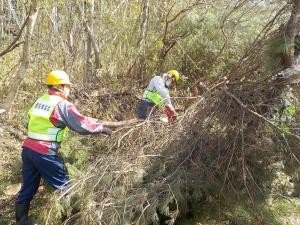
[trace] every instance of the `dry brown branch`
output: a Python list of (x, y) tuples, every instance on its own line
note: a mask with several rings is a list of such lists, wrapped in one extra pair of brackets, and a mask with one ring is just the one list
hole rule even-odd
[(284, 130), (281, 128), (275, 123), (263, 116), (256, 112), (252, 110), (246, 105), (239, 99), (234, 95), (231, 93), (225, 88), (223, 89), (226, 94), (227, 95), (235, 100), (240, 106), (256, 116), (272, 125), (274, 127), (282, 132), (292, 136), (299, 140), (300, 140), (300, 136), (298, 135), (285, 130)]
[(289, 6), (288, 4), (287, 4), (283, 6), (275, 15), (264, 27), (256, 37), (252, 43), (247, 49), (243, 55), (238, 61), (236, 64), (236, 66), (233, 66), (231, 70), (228, 74), (229, 79), (230, 78), (239, 70), (241, 70), (241, 69), (244, 65), (242, 62), (252, 53), (255, 51), (253, 50), (262, 44), (263, 43), (260, 43), (269, 33), (273, 27), (276, 22), (280, 17), (282, 15), (285, 13)]
[(197, 2), (181, 10), (174, 15), (173, 18), (172, 17), (169, 21), (166, 17), (166, 26), (165, 30), (167, 30), (168, 26), (172, 24), (171, 23), (178, 19), (181, 16), (185, 13), (193, 9), (197, 6), (205, 4), (207, 4), (199, 1), (197, 1)]
[(244, 6), (248, 1), (249, 3), (249, 0), (245, 0), (241, 1), (237, 1), (233, 8), (225, 15), (222, 21), (221, 26), (220, 28), (225, 38), (225, 39), (229, 39), (228, 38), (225, 31), (224, 30), (224, 26), (226, 21), (230, 16), (231, 15), (240, 8)]
[(22, 61), (16, 76), (15, 76), (11, 87), (9, 93), (4, 100), (1, 105), (5, 109), (10, 113), (16, 94), (17, 95), (19, 87), (24, 78), (27, 68), (29, 64), (29, 54), (30, 54), (29, 50), (31, 39), (36, 21), (38, 14), (38, 4), (37, 0), (32, 0), (31, 4), (30, 11), (28, 18), (28, 23), (26, 23), (26, 28), (27, 28), (25, 36), (24, 47), (23, 45)]
[(204, 5), (207, 4), (202, 2), (198, 1), (193, 4), (183, 9), (178, 12), (170, 19), (168, 19), (170, 13), (171, 13), (173, 6), (174, 8), (175, 3), (171, 6), (166, 16), (165, 20), (165, 24), (163, 36), (162, 38), (163, 46), (158, 55), (159, 61), (159, 67), (163, 66), (162, 65), (162, 62), (165, 58), (169, 51), (175, 46), (178, 41), (189, 36), (189, 33), (178, 34), (172, 35), (174, 36), (169, 36), (172, 30), (176, 24), (174, 24), (178, 19), (182, 17), (188, 12), (200, 5)]
[(224, 80), (218, 83), (214, 84), (213, 83), (211, 87), (207, 87), (201, 80), (201, 79), (198, 80), (192, 85), (191, 90), (192, 98), (191, 96), (185, 105), (184, 108), (185, 110), (189, 108), (195, 101), (197, 98), (196, 96), (204, 95), (211, 92), (222, 85), (227, 83), (227, 77), (226, 79), (222, 78)]
[(23, 32), (23, 31), (27, 24), (29, 19), (29, 15), (28, 15), (25, 20), (17, 34), (15, 38), (8, 47), (1, 52), (0, 53), (0, 57), (1, 57), (6, 54), (8, 53), (20, 45), (24, 43), (23, 41), (18, 43), (17, 42), (20, 38)]
[(116, 122), (104, 121), (100, 121), (100, 123), (101, 123), (105, 126), (112, 128), (118, 128), (118, 127), (131, 125), (140, 121), (137, 119), (130, 119), (132, 120), (120, 121)]

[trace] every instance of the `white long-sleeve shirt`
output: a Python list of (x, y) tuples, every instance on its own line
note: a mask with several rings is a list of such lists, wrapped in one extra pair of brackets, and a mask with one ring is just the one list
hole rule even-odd
[(149, 84), (147, 88), (147, 90), (151, 91), (158, 92), (161, 97), (162, 97), (164, 101), (164, 105), (169, 107), (169, 108), (175, 112), (175, 110), (171, 102), (170, 96), (169, 94), (169, 90), (165, 85), (165, 75), (164, 73), (163, 77), (159, 76), (155, 76), (151, 79)]

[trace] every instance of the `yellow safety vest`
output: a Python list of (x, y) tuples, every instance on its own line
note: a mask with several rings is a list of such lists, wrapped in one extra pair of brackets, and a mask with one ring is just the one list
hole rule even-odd
[(164, 103), (164, 102), (163, 98), (159, 95), (159, 93), (154, 91), (150, 91), (146, 89), (143, 95), (143, 99), (147, 99), (154, 103), (156, 106), (161, 107)]
[(63, 128), (59, 128), (54, 126), (50, 120), (50, 117), (55, 107), (62, 99), (62, 97), (54, 95), (45, 94), (36, 101), (31, 108), (28, 113), (29, 117), (30, 117), (28, 125), (28, 137), (32, 139), (44, 141), (50, 141), (61, 142), (64, 138), (65, 134), (68, 129), (67, 127)]

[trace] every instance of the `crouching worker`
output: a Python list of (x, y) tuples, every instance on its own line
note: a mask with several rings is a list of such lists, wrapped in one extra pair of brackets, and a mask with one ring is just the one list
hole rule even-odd
[(181, 78), (179, 74), (176, 70), (171, 70), (161, 76), (155, 76), (151, 79), (149, 84), (143, 95), (143, 99), (139, 103), (136, 110), (137, 117), (140, 119), (146, 119), (149, 115), (155, 111), (156, 107), (160, 108), (160, 107), (164, 106), (164, 110), (170, 122), (176, 121), (176, 113), (174, 107), (172, 106), (170, 97), (169, 93), (169, 89), (174, 87)]
[(28, 127), (28, 137), (24, 140), (22, 148), (22, 160), (23, 164), (22, 169), (23, 183), (17, 197), (15, 206), (16, 220), (16, 225), (35, 224), (28, 217), (30, 203), (37, 191), (42, 177), (49, 185), (56, 189), (66, 190), (69, 184), (69, 178), (66, 172), (63, 161), (57, 154), (66, 132), (70, 129), (80, 134), (101, 134), (111, 135), (112, 130), (94, 119), (81, 115), (77, 110), (74, 105), (67, 100), (70, 90), (71, 83), (67, 74), (63, 71), (53, 71), (48, 74), (47, 82), (48, 88), (48, 92), (36, 100), (28, 113), (29, 117)]

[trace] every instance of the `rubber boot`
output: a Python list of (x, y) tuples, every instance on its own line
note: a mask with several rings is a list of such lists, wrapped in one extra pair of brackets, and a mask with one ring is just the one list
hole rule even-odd
[(16, 204), (15, 207), (16, 223), (16, 225), (32, 225), (36, 224), (36, 223), (27, 218), (29, 217), (28, 216), (30, 204)]

